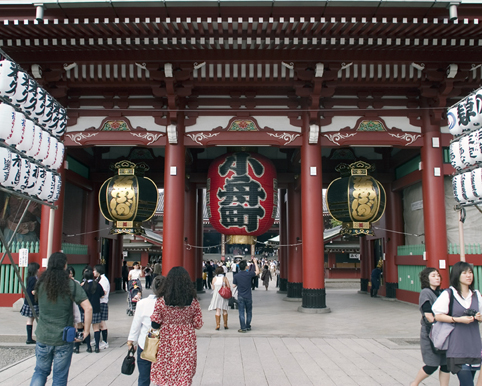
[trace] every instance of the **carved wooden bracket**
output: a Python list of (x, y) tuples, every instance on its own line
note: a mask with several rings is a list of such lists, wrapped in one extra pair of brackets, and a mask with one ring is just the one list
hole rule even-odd
[(322, 145), (327, 146), (333, 146), (333, 144), (340, 146), (358, 145), (373, 146), (381, 145), (404, 146), (422, 146), (422, 136), (420, 133), (403, 131), (397, 128), (388, 128), (382, 118), (370, 119), (364, 117), (359, 119), (353, 128), (346, 127), (337, 132), (332, 132), (322, 133)]
[(65, 134), (65, 146), (82, 146), (105, 145), (145, 146), (165, 146), (165, 133), (156, 132), (152, 132), (140, 127), (133, 128), (128, 118), (124, 117), (107, 117), (101, 123), (99, 127), (91, 127), (83, 131), (69, 132)]

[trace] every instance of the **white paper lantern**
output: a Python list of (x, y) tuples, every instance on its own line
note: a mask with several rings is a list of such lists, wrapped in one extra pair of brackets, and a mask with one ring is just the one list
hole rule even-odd
[(473, 201), (477, 199), (472, 184), (472, 174), (471, 172), (467, 172), (462, 174), (462, 190), (463, 188), (462, 195), (465, 197), (466, 201)]
[(20, 181), (21, 163), (21, 159), (20, 155), (14, 152), (10, 152), (11, 156), (11, 160), (9, 173), (7, 178), (3, 184), (6, 187), (13, 188), (17, 186)]
[(45, 181), (40, 190), (38, 193), (38, 197), (42, 200), (47, 201), (51, 200), (54, 194), (55, 190), (55, 181), (53, 172), (49, 171), (47, 171), (45, 175)]
[(39, 122), (43, 123), (43, 125), (47, 126), (51, 120), (52, 120), (55, 106), (55, 101), (51, 95), (47, 93), (46, 92), (45, 99), (45, 107), (43, 115), (39, 118)]
[(460, 146), (459, 141), (453, 141), (450, 145), (449, 150), (450, 156), (450, 160), (453, 167), (457, 170), (462, 170), (464, 166), (461, 159), (460, 152)]
[(53, 169), (58, 170), (61, 166), (63, 162), (64, 156), (64, 145), (63, 143), (59, 141), (57, 145), (57, 151), (56, 158), (53, 165), (52, 166)]
[(11, 154), (9, 150), (8, 149), (4, 147), (0, 147), (0, 184), (4, 184), (7, 180), (9, 176), (11, 165)]
[(33, 140), (32, 145), (30, 149), (26, 151), (26, 154), (30, 157), (36, 159), (36, 155), (40, 152), (41, 134), (42, 130), (39, 125), (34, 125), (34, 129)]
[(0, 62), (1, 65), (0, 70), (0, 96), (5, 97), (11, 100), (15, 93), (17, 82), (17, 78), (18, 66), (13, 62), (6, 60)]
[(30, 167), (28, 181), (27, 186), (23, 189), (23, 193), (30, 195), (34, 195), (35, 184), (36, 185), (37, 184), (39, 175), (40, 166), (33, 162), (30, 162)]
[(30, 195), (39, 197), (41, 193), (46, 180), (47, 173), (47, 169), (43, 168), (44, 167), (39, 167), (37, 180), (34, 187), (30, 188), (29, 191)]
[(482, 162), (482, 129), (473, 132), (469, 134), (469, 152), (470, 156), (474, 163), (475, 164)]
[(58, 175), (56, 175), (54, 176), (55, 180), (55, 190), (52, 198), (52, 202), (56, 202), (59, 199), (61, 191), (62, 183), (61, 177)]
[(37, 91), (39, 87), (37, 83), (31, 78), (29, 78), (28, 94), (27, 99), (23, 107), (23, 112), (27, 115), (33, 118), (32, 114), (34, 114), (37, 101)]
[(27, 102), (28, 98), (29, 81), (29, 77), (28, 74), (22, 71), (17, 72), (17, 83), (15, 93), (12, 98), (12, 102), (17, 105), (23, 105)]
[(45, 109), (45, 105), (47, 92), (43, 88), (39, 87), (37, 90), (37, 100), (34, 111), (32, 115), (32, 116), (35, 120), (41, 124), (42, 124), (41, 118), (43, 117)]
[(450, 133), (454, 136), (458, 136), (462, 134), (462, 127), (459, 125), (457, 117), (458, 116), (457, 109), (457, 105), (448, 110), (447, 115), (448, 122), (449, 126), (449, 129)]
[(34, 155), (35, 159), (41, 162), (47, 157), (49, 151), (51, 138), (52, 138), (49, 133), (43, 130), (38, 126), (40, 129), (40, 142), (39, 149), (38, 153)]
[(29, 183), (30, 169), (30, 162), (27, 158), (21, 157), (20, 162), (20, 176), (19, 181), (17, 185), (13, 187), (15, 191), (16, 190), (21, 191), (25, 190)]
[(24, 135), (25, 128), (26, 124), (26, 118), (22, 113), (15, 111), (14, 116), (14, 125), (12, 133), (10, 137), (5, 139), (5, 142), (9, 145), (15, 145), (15, 146), (20, 142), (21, 142)]
[(462, 162), (464, 168), (470, 167), (471, 165), (475, 164), (475, 162), (470, 156), (469, 135), (462, 136), (459, 142), (460, 150), (461, 163)]
[(472, 171), (472, 188), (474, 192), (474, 194), (478, 199), (482, 198), (482, 168), (477, 168)]
[(0, 103), (0, 139), (5, 140), (10, 137), (13, 133), (14, 124), (15, 112), (14, 108), (9, 105), (5, 103)]
[(25, 119), (25, 125), (23, 133), (21, 140), (17, 143), (16, 148), (21, 151), (26, 152), (32, 147), (34, 140), (34, 132), (35, 130), (33, 121), (29, 120), (30, 119)]
[(48, 154), (42, 162), (45, 166), (50, 167), (54, 164), (57, 155), (58, 141), (55, 137), (51, 136), (50, 139)]

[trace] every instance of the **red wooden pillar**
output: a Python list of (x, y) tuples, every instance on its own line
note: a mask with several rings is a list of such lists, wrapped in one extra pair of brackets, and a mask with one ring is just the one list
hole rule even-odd
[(398, 269), (395, 260), (397, 253), (397, 247), (400, 245), (404, 245), (404, 232), (403, 212), (401, 192), (397, 191), (392, 191), (392, 187), (390, 183), (386, 187), (387, 202), (386, 213), (386, 220), (387, 228), (394, 231), (387, 234), (386, 253), (383, 271), (386, 287), (386, 297), (391, 298), (396, 298), (396, 290), (398, 287)]
[[(101, 216), (99, 206), (98, 192), (100, 187), (98, 183), (94, 182), (92, 185), (92, 190), (86, 192), (85, 197), (84, 218), (83, 223), (84, 225), (83, 230), (84, 234), (81, 239), (83, 244), (88, 245), (89, 263), (92, 266), (98, 263), (99, 257), (99, 216)], [(109, 271), (109, 279), (115, 278)], [(121, 277), (120, 272), (118, 277)]]
[(54, 224), (52, 246), (52, 253), (61, 251), (62, 249), (63, 220), (64, 210), (65, 188), (66, 179), (65, 174), (65, 170), (64, 163), (58, 171), (61, 177), (62, 182), (61, 190), (59, 198), (55, 203), (57, 208), (54, 212)]
[(204, 198), (203, 189), (197, 189), (197, 202), (196, 206), (197, 210), (196, 223), (196, 246), (199, 247), (195, 249), (196, 258), (196, 286), (198, 293), (204, 293), (202, 274), (203, 264), (202, 266), (203, 258), (203, 253), (204, 249), (202, 248), (203, 244), (203, 222), (204, 202)]
[(301, 244), (302, 236), (301, 211), (301, 194), (299, 190), (295, 189), (294, 185), (290, 184), (288, 188), (288, 203), (287, 208), (288, 216), (288, 242), (290, 245), (288, 249), (289, 251), (288, 263), (287, 300), (294, 299), (301, 300), (302, 296), (303, 280), (303, 266), (302, 251), (303, 249)]
[(316, 144), (309, 144), (309, 116), (307, 112), (303, 116), (301, 157), (301, 203), (302, 209), (303, 277), (302, 305), (298, 311), (317, 312), (327, 312), (331, 311), (326, 306), (326, 299), (324, 273), (324, 255), (323, 222), (322, 181), (322, 166), (321, 145), (319, 139)]
[(278, 250), (279, 255), (278, 259), (280, 266), (279, 293), (287, 293), (288, 271), (288, 234), (287, 227), (288, 229), (287, 216), (287, 203), (286, 201), (287, 189), (279, 189), (280, 201), (279, 199), (280, 207), (280, 219), (279, 230), (280, 246)]
[(142, 270), (142, 272), (144, 268), (145, 268), (149, 261), (149, 252), (147, 251), (142, 251), (141, 254), (140, 265), (141, 263)]
[(368, 242), (365, 235), (359, 236), (360, 250), (360, 289), (359, 293), (368, 293), (368, 285), (370, 277), (369, 264), (370, 257), (369, 254)]
[(165, 151), (164, 195), (163, 241), (163, 256), (162, 273), (165, 277), (173, 266), (182, 266), (183, 262), (184, 242), (183, 238), (184, 230), (184, 201), (185, 179), (185, 157), (184, 134), (184, 120), (182, 114), (179, 114), (177, 125), (177, 143), (167, 143)]
[(196, 242), (196, 198), (197, 198), (195, 186), (194, 184), (189, 184), (185, 193), (184, 232), (184, 238), (185, 242), (184, 249), (184, 258), (183, 265), (190, 275), (192, 282), (196, 282), (196, 269), (195, 271), (196, 264), (195, 260)]
[[(431, 123), (430, 114), (430, 110), (426, 108), (422, 110), (422, 123), (423, 145), (421, 150), (422, 172), (423, 207), (426, 256), (426, 263), (427, 267), (433, 267), (438, 269), (441, 275), (443, 283), (449, 283), (449, 273), (447, 245), (447, 238), (444, 187), (443, 162), (443, 153), (441, 145), (441, 134), (439, 125), (435, 125)], [(424, 107), (428, 107), (425, 102)]]

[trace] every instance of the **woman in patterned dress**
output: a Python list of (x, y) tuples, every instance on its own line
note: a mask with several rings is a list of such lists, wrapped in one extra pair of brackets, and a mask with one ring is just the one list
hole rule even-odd
[(157, 360), (151, 367), (151, 382), (159, 386), (186, 386), (191, 385), (196, 371), (197, 361), (197, 348), (196, 335), (194, 329), (200, 329), (203, 325), (201, 308), (197, 298), (196, 291), (188, 273), (183, 267), (173, 267), (169, 272), (164, 282), (162, 290), (164, 296), (157, 299), (151, 319), (153, 329), (160, 329), (160, 336)]
[(21, 315), (27, 317), (26, 329), (27, 331), (27, 339), (26, 344), (36, 344), (36, 341), (32, 337), (33, 324), (34, 320), (34, 316), (31, 308), (27, 300), (27, 295), (30, 299), (34, 309), (38, 318), (39, 315), (39, 308), (34, 296), (35, 292), (34, 290), (36, 283), (38, 279), (38, 273), (40, 266), (37, 262), (33, 262), (28, 264), (27, 284), (25, 298), (24, 303), (20, 311)]
[(220, 329), (221, 310), (223, 314), (224, 328), (228, 330), (228, 307), (229, 303), (228, 299), (224, 299), (219, 293), (219, 291), (222, 287), (224, 283), (227, 288), (231, 287), (230, 286), (229, 282), (225, 275), (222, 267), (217, 267), (214, 273), (215, 275), (212, 281), (213, 293), (212, 297), (211, 302), (208, 308), (209, 311), (214, 310), (216, 311), (215, 317), (216, 323), (216, 330)]

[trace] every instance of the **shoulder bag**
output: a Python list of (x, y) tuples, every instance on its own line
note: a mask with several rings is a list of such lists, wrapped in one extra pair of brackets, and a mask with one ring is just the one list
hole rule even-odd
[[(448, 348), (449, 342), (449, 337), (451, 333), (455, 327), (455, 323), (435, 322), (432, 325), (429, 336), (433, 346), (432, 348), (434, 352), (441, 354), (446, 352)], [(447, 315), (452, 316), (454, 296), (453, 291), (449, 288), (448, 290), (450, 295), (449, 306), (449, 311)]]
[(222, 286), (219, 291), (219, 295), (223, 298), (225, 299), (229, 299), (232, 297), (232, 293), (231, 290), (226, 284), (223, 279), (223, 283)]
[[(66, 326), (68, 327), (64, 327), (62, 335), (62, 340), (68, 343), (70, 343), (74, 342), (76, 335), (76, 331), (75, 327), (71, 326)], [(73, 298), (71, 295), (71, 299), (73, 303), (73, 307), (74, 323), (76, 323), (75, 320), (75, 312), (74, 308), (78, 305), (75, 302), (76, 290), (75, 281), (74, 283), (74, 289)]]
[(134, 348), (132, 347), (128, 352), (126, 357), (124, 358), (121, 369), (121, 373), (127, 375), (132, 375), (134, 371), (135, 367), (135, 363)]
[(139, 355), (143, 359), (152, 362), (156, 362), (159, 343), (159, 330), (155, 330), (151, 328), (146, 336), (143, 352)]

